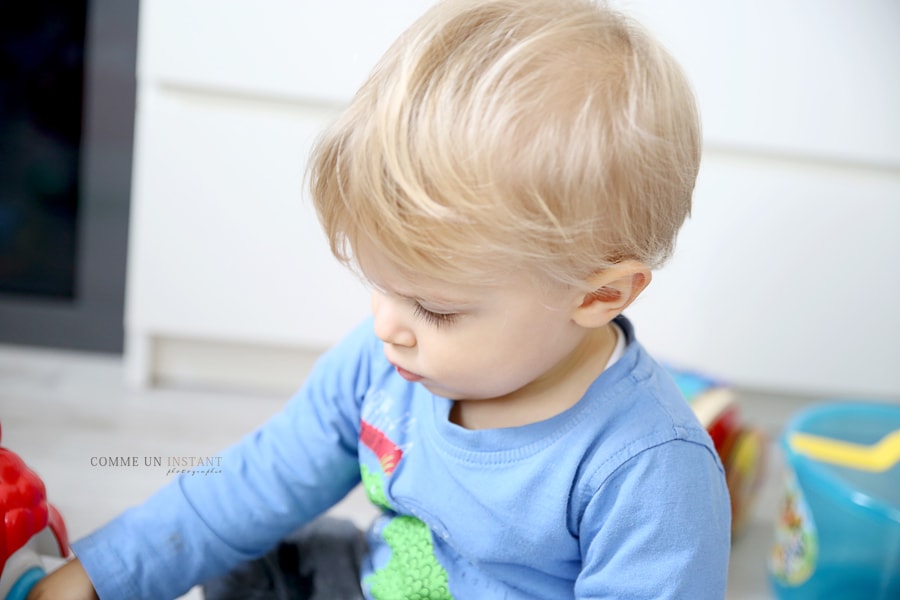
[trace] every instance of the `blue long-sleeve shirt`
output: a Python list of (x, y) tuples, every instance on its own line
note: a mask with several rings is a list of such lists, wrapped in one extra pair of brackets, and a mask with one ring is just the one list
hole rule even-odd
[(383, 510), (368, 533), (370, 552), (363, 569), (362, 584), (367, 597), (379, 600), (408, 597), (473, 599), (658, 598), (724, 599), (730, 542), (730, 507), (723, 469), (710, 439), (668, 375), (635, 340), (629, 321), (617, 320), (629, 342), (622, 357), (600, 375), (577, 405), (547, 420), (521, 427), (471, 431), (449, 421), (451, 402), (397, 376), (367, 321), (319, 361), (305, 384), (278, 415), (221, 455), (221, 473), (179, 477), (152, 497), (73, 546), (102, 599), (174, 598), (198, 583), (264, 553), (286, 535), (326, 511), (361, 481), (370, 499)]

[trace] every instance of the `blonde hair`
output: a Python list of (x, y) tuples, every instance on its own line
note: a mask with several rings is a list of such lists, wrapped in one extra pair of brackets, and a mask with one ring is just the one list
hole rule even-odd
[(353, 251), (365, 243), (402, 268), (450, 282), (491, 282), (500, 273), (518, 272), (541, 275), (568, 285), (583, 285), (586, 277), (620, 261), (634, 259), (656, 269), (671, 254), (679, 228), (688, 214), (700, 158), (700, 126), (692, 91), (680, 68), (660, 44), (626, 16), (587, 0), (449, 0), (435, 5), (390, 47), (339, 120), (321, 137), (310, 159), (309, 181), (315, 206), (336, 258), (353, 266)]

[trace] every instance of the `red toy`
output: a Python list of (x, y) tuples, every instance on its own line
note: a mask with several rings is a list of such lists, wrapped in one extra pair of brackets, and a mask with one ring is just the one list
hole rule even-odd
[(0, 445), (0, 600), (25, 600), (30, 590), (45, 575), (40, 556), (69, 557), (70, 551), (65, 524), (58, 510), (47, 502), (45, 487), (40, 478), (28, 468), (17, 454)]

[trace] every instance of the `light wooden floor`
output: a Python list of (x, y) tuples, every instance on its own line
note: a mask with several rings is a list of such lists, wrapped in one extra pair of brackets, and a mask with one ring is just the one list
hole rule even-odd
[[(121, 361), (118, 357), (0, 345), (0, 423), (2, 427), (2, 445), (18, 453), (45, 481), (49, 498), (64, 514), (72, 539), (79, 538), (157, 490), (170, 476), (166, 464), (168, 457), (213, 455), (274, 414), (286, 400), (286, 396), (178, 389), (132, 390), (123, 383)], [(772, 523), (780, 485), (780, 457), (773, 445), (768, 477), (755, 506), (753, 519), (744, 535), (733, 544), (728, 599), (770, 599), (765, 576), (765, 562), (772, 533)], [(746, 420), (763, 428), (775, 440), (786, 420), (810, 400), (777, 395), (741, 392), (741, 401)], [(374, 512), (358, 491), (334, 510), (364, 525)], [(139, 464), (133, 467), (99, 467), (99, 457), (138, 456)], [(310, 365), (298, 365), (298, 383), (304, 379)], [(184, 598), (201, 599), (200, 591), (194, 590)]]

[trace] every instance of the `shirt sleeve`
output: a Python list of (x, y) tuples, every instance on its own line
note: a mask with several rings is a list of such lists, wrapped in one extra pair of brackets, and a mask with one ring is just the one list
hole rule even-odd
[(288, 534), (317, 516), (345, 496), (360, 480), (357, 453), (360, 405), (368, 385), (374, 355), (370, 325), (365, 324), (319, 361), (304, 386), (289, 402), (284, 410), (221, 454), (221, 472), (179, 476), (143, 504), (129, 510), (89, 536), (73, 544), (73, 550), (83, 564), (101, 600), (157, 598), (173, 598), (216, 575), (222, 574), (244, 561), (260, 556)]
[(577, 599), (725, 599), (730, 542), (730, 502), (721, 463), (709, 446), (688, 440), (674, 440), (646, 449), (627, 461), (599, 485), (585, 510), (579, 529), (583, 568), (576, 582), (575, 595)]

